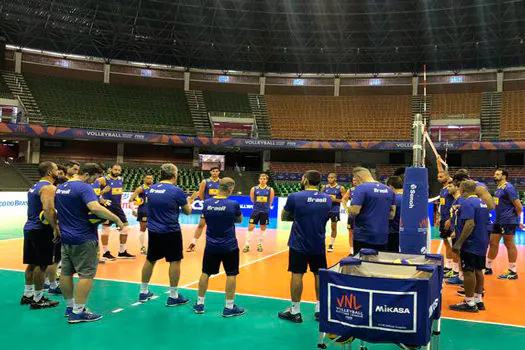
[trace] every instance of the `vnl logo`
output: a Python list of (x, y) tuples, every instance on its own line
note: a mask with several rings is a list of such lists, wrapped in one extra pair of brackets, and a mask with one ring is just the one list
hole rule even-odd
[(346, 294), (336, 299), (338, 307), (342, 308), (346, 308), (358, 311), (362, 308), (362, 305), (358, 304), (356, 296), (352, 294)]
[(353, 320), (355, 321), (364, 319), (366, 315), (362, 312), (363, 306), (358, 301), (356, 295), (351, 293), (344, 293), (336, 298), (335, 313), (347, 320)]

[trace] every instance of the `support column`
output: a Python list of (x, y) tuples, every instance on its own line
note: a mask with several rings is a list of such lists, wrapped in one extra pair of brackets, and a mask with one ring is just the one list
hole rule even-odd
[(184, 91), (189, 91), (190, 89), (190, 73), (189, 71), (185, 71), (184, 74)]
[(199, 167), (199, 151), (200, 151), (199, 147), (194, 147), (193, 150), (193, 164), (192, 164), (195, 168)]
[(418, 76), (414, 76), (413, 78), (412, 76), (412, 96), (417, 96), (418, 94), (418, 90), (419, 78)]
[(503, 92), (504, 73), (504, 72), (500, 71), (502, 72), (497, 72), (497, 92)]
[(22, 71), (22, 51), (17, 51), (19, 50), (15, 51), (15, 73), (21, 73)]
[(339, 95), (340, 97), (340, 78), (338, 77), (334, 79), (334, 96), (338, 97)]
[(265, 95), (265, 91), (266, 77), (262, 76), (260, 78), (259, 76), (260, 93), (258, 94), (262, 95)]
[(117, 152), (116, 163), (120, 164), (124, 163), (124, 143), (118, 143), (117, 146)]
[(108, 62), (104, 63), (104, 77), (103, 77), (105, 85), (110, 83), (110, 75), (111, 67), (110, 63), (106, 63)]
[(38, 138), (36, 138), (31, 140), (28, 153), (28, 159), (30, 159), (29, 163), (33, 164), (37, 164), (40, 163), (40, 156), (41, 140)]
[(266, 172), (270, 170), (270, 165), (271, 151), (269, 150), (265, 150), (264, 149), (262, 158), (263, 160), (262, 168), (263, 172)]

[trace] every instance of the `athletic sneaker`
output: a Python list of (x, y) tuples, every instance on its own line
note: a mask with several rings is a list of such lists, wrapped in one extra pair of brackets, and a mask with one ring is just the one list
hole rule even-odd
[(226, 318), (238, 316), (245, 314), (245, 309), (241, 308), (236, 305), (234, 305), (232, 309), (225, 308), (224, 307), (222, 316)]
[(450, 310), (454, 311), (463, 312), (467, 312), (476, 313), (479, 311), (477, 306), (475, 305), (471, 306), (466, 303), (465, 301), (461, 302), (462, 303), (451, 305), (449, 306)]
[(32, 301), (30, 305), (30, 309), (34, 309), (32, 310), (38, 309), (53, 308), (57, 306), (58, 306), (59, 302), (57, 301), (52, 301), (43, 296), (42, 297), (38, 302)]
[(486, 308), (483, 302), (477, 302), (476, 305), (478, 309), (478, 310), (482, 311), (486, 310)]
[(314, 315), (314, 320), (318, 322), (320, 321), (320, 312), (315, 312)]
[(193, 311), (197, 314), (204, 314), (205, 312), (205, 308), (204, 304), (195, 304), (193, 307)]
[(484, 274), (487, 275), (493, 275), (493, 271), (492, 268), (486, 268)]
[(303, 321), (301, 313), (293, 314), (291, 313), (291, 309), (289, 308), (282, 312), (280, 312), (278, 313), (278, 317), (281, 319), (290, 321), (296, 323), (302, 323)]
[(64, 313), (64, 317), (68, 317), (69, 319), (69, 317), (73, 312), (73, 307), (66, 307), (66, 309)]
[(135, 259), (136, 257), (137, 256), (128, 253), (126, 249), (124, 252), (119, 252), (118, 255), (118, 259)]
[(27, 297), (23, 295), (20, 302), (20, 305), (30, 305), (33, 301), (33, 297)]
[(192, 243), (191, 242), (186, 251), (187, 252), (194, 252), (196, 248), (196, 244)]
[(82, 313), (78, 314), (73, 313), (73, 312), (69, 315), (68, 322), (68, 323), (72, 324), (86, 322), (94, 322), (99, 320), (103, 318), (103, 316), (89, 312), (86, 308)]
[(452, 271), (452, 269), (450, 268), (444, 267), (443, 271), (444, 269), (444, 274), (446, 274), (450, 271)]
[(53, 295), (57, 296), (62, 295), (62, 292), (60, 286), (55, 287), (57, 288), (49, 288), (48, 291), (48, 295)]
[(457, 277), (459, 276), (459, 273), (452, 270), (450, 270), (450, 271), (444, 274), (444, 278), (447, 279)]
[(151, 299), (154, 295), (153, 293), (149, 291), (148, 293), (139, 293), (139, 302), (144, 303), (145, 303)]
[(262, 244), (258, 244), (257, 249), (258, 252), (263, 252), (263, 245)]
[(446, 284), (451, 285), (463, 285), (464, 281), (459, 278), (459, 276), (457, 276), (452, 278), (451, 278), (446, 281)]
[(44, 291), (48, 291), (50, 287), (50, 284), (48, 284), (44, 283), (43, 288)]
[(333, 245), (330, 244), (327, 249), (328, 252), (333, 252), (334, 250), (334, 249)]
[(146, 247), (142, 247), (140, 250), (140, 253), (143, 255), (147, 255), (147, 249)]
[[(464, 287), (462, 287), (457, 291), (457, 295), (460, 296), (465, 297), (465, 291)], [(485, 294), (485, 290), (483, 290), (482, 295), (484, 298)]]
[(519, 279), (518, 278), (518, 274), (516, 272), (509, 270), (508, 269), (505, 273), (499, 276), (498, 275), (498, 279), (515, 280)]
[(107, 251), (103, 254), (103, 258), (109, 261), (115, 261), (116, 259), (116, 257), (115, 257), (111, 254), (109, 250)]
[(243, 250), (243, 253), (246, 253), (250, 251), (250, 249), (249, 245), (246, 245)]
[(178, 298), (175, 298), (169, 297), (167, 300), (166, 306), (170, 307), (175, 306), (179, 306), (187, 304), (189, 301), (190, 300), (186, 298), (179, 294)]
[(106, 263), (106, 259), (103, 257), (102, 257), (98, 260), (98, 264), (104, 264)]

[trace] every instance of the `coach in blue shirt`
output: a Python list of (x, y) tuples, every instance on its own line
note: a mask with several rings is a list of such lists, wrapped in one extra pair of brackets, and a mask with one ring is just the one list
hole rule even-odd
[(180, 267), (183, 256), (182, 247), (182, 235), (179, 220), (180, 211), (187, 215), (191, 215), (191, 207), (183, 190), (176, 185), (178, 176), (178, 168), (173, 164), (167, 163), (160, 166), (160, 182), (151, 186), (147, 197), (148, 205), (148, 247), (147, 256), (142, 271), (142, 280), (139, 297), (139, 301), (145, 303), (153, 297), (153, 293), (149, 291), (148, 285), (156, 262), (164, 257), (169, 264), (170, 293), (166, 305), (172, 307), (186, 304), (190, 301), (178, 293), (178, 284), (180, 276)]
[(355, 216), (354, 245), (354, 253), (358, 253), (360, 249), (367, 248), (374, 249), (380, 251), (385, 251), (389, 232), (389, 220), (394, 219), (396, 210), (394, 193), (389, 187), (374, 180), (369, 170), (361, 167), (356, 167), (353, 171), (353, 175), (358, 183), (354, 192), (349, 214)]
[[(300, 303), (303, 286), (302, 280), (308, 266), (315, 277), (315, 281), (317, 300), (319, 296), (319, 278), (318, 273), (319, 269), (327, 267), (325, 244), (326, 225), (328, 221), (333, 199), (329, 195), (319, 191), (318, 187), (322, 178), (318, 171), (310, 170), (303, 175), (301, 183), (305, 190), (291, 194), (288, 198), (280, 218), (284, 221), (293, 221), (288, 243), (289, 249), (289, 270), (292, 274), (291, 283), (291, 291), (292, 307), (278, 314), (279, 318), (302, 324), (302, 316), (300, 312)], [(319, 302), (317, 301), (314, 318), (319, 320)]]
[[(66, 315), (70, 323), (91, 322), (99, 320), (102, 316), (88, 312), (85, 306), (92, 287), (98, 264), (98, 237), (96, 220), (100, 219), (109, 220), (117, 224), (121, 229), (124, 225), (120, 219), (100, 204), (91, 185), (102, 172), (99, 166), (93, 163), (87, 163), (68, 181), (58, 186), (56, 191), (55, 202), (62, 246), (61, 250), (62, 260), (61, 282), (62, 290), (66, 304)], [(73, 276), (74, 272), (78, 274), (79, 280), (74, 289)], [(75, 296), (73, 301), (73, 293), (75, 289)]]
[(194, 306), (194, 312), (198, 314), (204, 314), (204, 300), (208, 285), (209, 276), (219, 273), (219, 269), (222, 262), (226, 275), (226, 304), (223, 310), (223, 317), (230, 317), (243, 315), (245, 310), (234, 304), (236, 281), (236, 277), (239, 273), (239, 252), (238, 243), (235, 232), (235, 223), (242, 223), (242, 215), (239, 203), (228, 198), (234, 189), (236, 182), (232, 179), (227, 177), (220, 180), (218, 190), (218, 195), (204, 201), (202, 215), (206, 224), (206, 245), (203, 258), (202, 274), (199, 281), (199, 291), (197, 303)]

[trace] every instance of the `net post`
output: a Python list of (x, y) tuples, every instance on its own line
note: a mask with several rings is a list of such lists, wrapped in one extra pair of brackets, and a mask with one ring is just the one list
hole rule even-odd
[(413, 127), (413, 133), (414, 137), (413, 144), (413, 167), (424, 167), (423, 151), (424, 151), (423, 147), (424, 127), (423, 116), (419, 113), (414, 116)]

